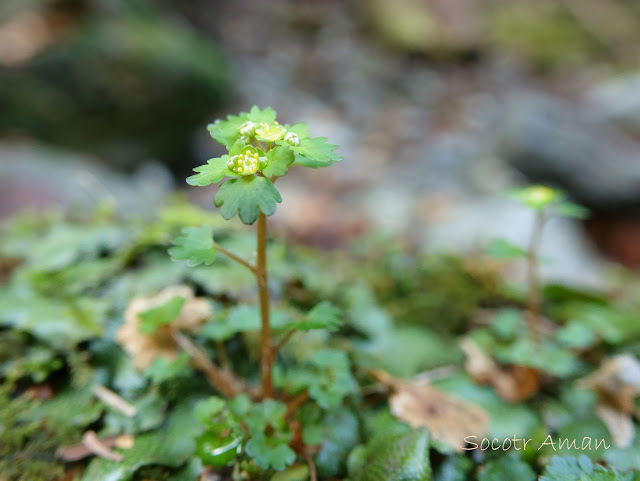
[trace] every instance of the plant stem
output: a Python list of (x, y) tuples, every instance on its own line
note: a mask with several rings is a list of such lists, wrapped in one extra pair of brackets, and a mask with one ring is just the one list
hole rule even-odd
[(538, 268), (539, 254), (543, 228), (546, 218), (544, 209), (536, 212), (536, 214), (530, 244), (527, 256), (527, 286), (528, 290), (527, 295), (527, 317), (529, 330), (534, 341), (538, 341), (539, 337), (540, 306), (541, 302), (539, 275)]
[(258, 272), (257, 268), (238, 256), (234, 254), (217, 243), (214, 243), (215, 249), (219, 252), (247, 268), (255, 275), (258, 276)]
[(284, 417), (285, 420), (290, 418), (292, 416), (297, 413), (298, 409), (310, 398), (310, 394), (308, 390), (304, 390), (290, 400), (287, 404), (286, 411)]
[(231, 372), (219, 368), (210, 361), (206, 353), (186, 336), (176, 329), (172, 331), (173, 338), (182, 350), (184, 350), (190, 357), (194, 365), (199, 369), (205, 373), (210, 383), (225, 397), (230, 398), (244, 391), (244, 387), (241, 382), (236, 379)]
[(272, 352), (272, 357), (274, 357), (277, 353), (290, 339), (297, 331), (297, 329), (292, 329), (287, 332), (273, 349)]
[(259, 215), (257, 223), (257, 274), (259, 293), (259, 297), (261, 320), (261, 374), (262, 398), (273, 398), (272, 375), (272, 365), (273, 361), (271, 339), (271, 329), (269, 317), (269, 294), (267, 284), (267, 270), (266, 247), (267, 242), (266, 229), (266, 216), (262, 211)]

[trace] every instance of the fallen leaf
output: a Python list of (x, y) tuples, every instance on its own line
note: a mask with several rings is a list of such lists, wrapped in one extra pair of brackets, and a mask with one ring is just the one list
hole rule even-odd
[(541, 377), (539, 371), (528, 366), (510, 365), (503, 368), (491, 382), (502, 399), (508, 402), (517, 403), (527, 400), (537, 393), (541, 385)]
[(473, 435), (483, 438), (488, 432), (489, 416), (483, 409), (458, 397), (446, 393), (430, 385), (408, 380), (397, 379), (385, 372), (375, 371), (374, 376), (395, 391), (388, 400), (392, 415), (414, 427), (425, 427), (429, 429), (433, 438), (452, 446), (457, 452), (462, 452), (465, 445), (464, 438)]
[(605, 404), (599, 404), (596, 408), (596, 414), (606, 426), (612, 437), (613, 442), (617, 447), (624, 448), (628, 448), (631, 444), (634, 438), (635, 432), (632, 416), (626, 413), (621, 412), (613, 407)]
[(527, 400), (537, 393), (541, 385), (541, 377), (539, 371), (533, 368), (526, 366), (515, 365), (501, 366), (497, 363), (487, 354), (470, 338), (463, 338), (460, 343), (461, 348), (466, 356), (465, 369), (477, 384), (488, 384), (493, 386), (502, 399), (508, 402), (517, 403)]
[(640, 362), (633, 355), (623, 354), (608, 359), (592, 374), (579, 382), (581, 386), (595, 390), (598, 394), (598, 400), (596, 408), (596, 414), (607, 427), (616, 446), (622, 448), (630, 447), (635, 435), (633, 416), (640, 417), (640, 413), (634, 401), (640, 392)]
[(592, 374), (579, 383), (584, 387), (591, 388), (598, 392), (601, 400), (606, 404), (612, 404), (621, 411), (627, 413), (634, 413), (636, 410), (635, 399), (640, 393), (640, 360), (629, 354), (623, 354), (611, 358), (606, 361)]
[[(172, 333), (173, 329), (178, 329), (189, 332), (196, 332), (202, 324), (211, 318), (212, 312), (210, 303), (204, 298), (195, 297), (192, 290), (187, 286), (173, 286), (165, 289), (155, 296), (134, 298), (125, 311), (125, 322), (118, 330), (116, 334), (116, 340), (133, 358), (133, 363), (136, 368), (142, 370), (149, 367), (155, 359), (162, 357), (172, 360), (176, 360), (180, 352)], [(158, 306), (161, 306), (175, 297), (183, 297), (185, 301), (177, 317), (168, 325), (161, 326), (152, 333), (141, 333), (139, 327), (141, 322), (140, 314)]]

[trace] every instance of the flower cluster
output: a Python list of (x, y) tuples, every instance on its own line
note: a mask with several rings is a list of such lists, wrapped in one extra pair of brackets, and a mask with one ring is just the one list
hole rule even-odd
[(252, 175), (263, 169), (267, 166), (268, 160), (267, 156), (261, 155), (261, 151), (251, 148), (247, 148), (242, 152), (232, 156), (227, 162), (227, 167), (232, 171), (242, 176)]

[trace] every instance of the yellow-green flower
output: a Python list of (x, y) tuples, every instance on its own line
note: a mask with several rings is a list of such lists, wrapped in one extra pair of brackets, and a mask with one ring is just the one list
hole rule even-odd
[(270, 124), (264, 123), (255, 129), (255, 136), (257, 140), (264, 142), (274, 142), (283, 138), (287, 133), (286, 127), (281, 126), (278, 122), (274, 122), (274, 124)]
[(550, 187), (541, 185), (536, 185), (525, 189), (523, 197), (524, 203), (533, 207), (540, 208), (545, 207), (557, 200), (558, 192)]
[(232, 156), (227, 162), (227, 166), (231, 171), (244, 176), (252, 175), (266, 167), (268, 159), (266, 156), (261, 156), (259, 151), (256, 148), (248, 147), (240, 153)]

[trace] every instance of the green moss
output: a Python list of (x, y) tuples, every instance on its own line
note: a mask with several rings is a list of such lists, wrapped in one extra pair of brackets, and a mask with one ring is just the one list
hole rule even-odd
[(52, 481), (60, 479), (64, 471), (64, 465), (55, 458), (55, 452), (58, 447), (74, 437), (68, 426), (54, 426), (32, 418), (31, 414), (38, 403), (23, 396), (13, 397), (7, 383), (0, 385), (0, 479), (7, 481)]
[(414, 259), (398, 255), (392, 255), (379, 265), (379, 270), (374, 272), (372, 278), (378, 298), (383, 306), (397, 322), (427, 326), (437, 331), (454, 333), (463, 330), (472, 313), (480, 306), (494, 301), (498, 296), (498, 281), (494, 275), (466, 263), (464, 259), (450, 255), (444, 255), (423, 257), (416, 263)]

